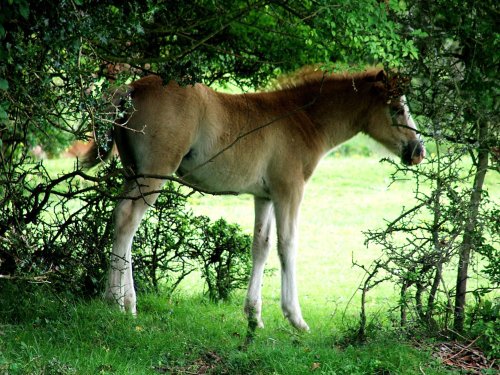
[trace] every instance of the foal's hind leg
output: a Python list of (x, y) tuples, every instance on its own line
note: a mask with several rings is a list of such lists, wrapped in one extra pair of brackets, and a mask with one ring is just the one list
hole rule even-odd
[(157, 193), (150, 194), (151, 192), (160, 190), (165, 181), (150, 179), (137, 179), (139, 180), (128, 183), (125, 193), (127, 198), (120, 201), (114, 212), (114, 221), (115, 227), (114, 240), (111, 258), (109, 275), (107, 287), (105, 295), (107, 299), (117, 303), (121, 308), (136, 315), (136, 297), (132, 273), (132, 266), (131, 247), (134, 236), (145, 212), (155, 201), (158, 195)]
[(261, 294), (262, 286), (262, 281), (265, 263), (269, 253), (270, 245), (270, 235), (273, 219), (272, 201), (255, 197), (255, 220), (252, 252), (253, 266), (244, 309), (249, 319), (249, 326), (258, 327), (262, 328), (264, 325), (261, 318), (262, 300)]

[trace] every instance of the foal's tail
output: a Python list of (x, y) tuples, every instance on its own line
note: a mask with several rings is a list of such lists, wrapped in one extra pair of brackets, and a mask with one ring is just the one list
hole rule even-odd
[(109, 92), (109, 100), (110, 104), (105, 112), (107, 116), (112, 116), (113, 121), (109, 123), (113, 124), (113, 126), (106, 127), (108, 129), (95, 128), (90, 143), (90, 147), (83, 157), (82, 162), (83, 169), (90, 169), (109, 159), (113, 152), (115, 141), (114, 133), (114, 124), (124, 124), (127, 121), (126, 106), (127, 101), (131, 96), (133, 89), (129, 86), (122, 86)]

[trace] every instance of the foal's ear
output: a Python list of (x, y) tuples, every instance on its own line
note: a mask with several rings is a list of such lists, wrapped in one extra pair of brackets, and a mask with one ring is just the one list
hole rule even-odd
[(378, 82), (385, 82), (387, 79), (387, 75), (384, 70), (380, 70), (377, 74), (375, 78), (375, 81)]
[(381, 82), (385, 83), (387, 80), (387, 76), (386, 72), (382, 69), (377, 74), (369, 75), (364, 79), (368, 82)]

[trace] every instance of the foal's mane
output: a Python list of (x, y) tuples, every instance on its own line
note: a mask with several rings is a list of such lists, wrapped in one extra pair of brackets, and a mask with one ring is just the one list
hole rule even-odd
[(345, 93), (363, 91), (364, 88), (373, 88), (372, 92), (377, 94), (385, 103), (400, 97), (408, 88), (410, 82), (410, 78), (395, 71), (385, 71), (379, 67), (369, 67), (362, 71), (353, 72), (347, 71), (337, 73), (333, 73), (323, 69), (322, 65), (308, 65), (294, 72), (280, 76), (271, 84), (270, 91), (276, 91), (302, 90), (306, 91), (310, 89), (316, 90), (320, 87), (323, 92), (329, 92), (342, 91)]
[(334, 82), (340, 84), (343, 82), (362, 81), (364, 80), (374, 82), (378, 73), (383, 69), (374, 67), (370, 67), (362, 71), (354, 72), (345, 71), (338, 73), (334, 73), (323, 70), (321, 66), (315, 65), (307, 65), (291, 73), (283, 74), (275, 79), (270, 88), (272, 90), (283, 90), (312, 85)]

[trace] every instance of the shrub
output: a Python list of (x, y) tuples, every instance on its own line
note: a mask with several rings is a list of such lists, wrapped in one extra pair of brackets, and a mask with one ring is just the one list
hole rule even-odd
[(238, 225), (227, 223), (224, 219), (220, 219), (213, 224), (207, 216), (195, 216), (186, 206), (186, 197), (171, 182), (167, 187), (166, 192), (159, 197), (153, 209), (149, 210), (134, 240), (133, 258), (135, 279), (139, 287), (152, 289), (157, 292), (162, 280), (168, 292), (173, 292), (183, 279), (192, 272), (199, 269), (206, 284), (208, 296), (212, 301), (227, 300), (234, 289), (246, 288), (251, 268), (251, 237), (243, 233)]
[(236, 224), (229, 224), (223, 219), (219, 219), (213, 225), (202, 225), (202, 247), (199, 248), (197, 257), (200, 261), (202, 269), (202, 275), (205, 280), (208, 289), (207, 292), (211, 300), (227, 300), (234, 289), (241, 288), (245, 288), (248, 281), (251, 267), (251, 255), (250, 250), (251, 244), (251, 240), (250, 236), (241, 233), (241, 228)]
[(203, 225), (209, 225), (209, 219), (195, 216), (192, 211), (186, 208), (186, 198), (181, 193), (179, 186), (169, 182), (166, 188), (166, 192), (160, 195), (153, 208), (148, 211), (134, 239), (133, 252), (134, 277), (138, 288), (150, 289), (158, 293), (160, 284), (163, 282), (169, 292), (173, 292), (182, 280), (192, 272), (198, 269), (196, 250), (199, 246), (199, 228)]
[[(117, 163), (113, 160), (107, 167), (99, 171), (96, 176), (85, 175), (78, 170), (54, 178), (47, 171), (41, 162), (32, 164), (24, 163), (0, 178), (0, 201), (4, 208), (0, 212), (0, 274), (7, 278), (23, 282), (28, 281), (51, 283), (53, 289), (87, 297), (99, 295), (104, 287), (112, 244), (112, 213), (123, 182)], [(187, 195), (183, 195), (178, 185), (169, 182), (154, 207), (148, 211), (135, 238), (133, 246), (133, 259), (137, 284), (142, 289), (158, 291), (159, 284), (165, 280), (168, 291), (173, 291), (187, 275), (201, 267), (205, 272), (211, 299), (227, 298), (231, 290), (240, 286), (247, 276), (242, 275), (250, 269), (249, 254), (250, 239), (241, 234), (239, 228), (220, 221), (213, 225), (208, 218), (195, 216), (186, 206)]]
[(475, 338), (477, 338), (477, 342), (485, 351), (490, 358), (500, 358), (500, 300), (497, 299), (493, 301), (488, 300), (480, 301), (475, 305), (473, 310), (468, 316), (469, 320), (470, 330), (469, 334)]

